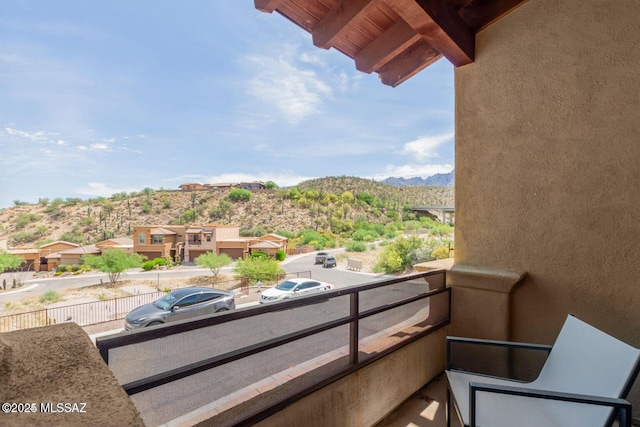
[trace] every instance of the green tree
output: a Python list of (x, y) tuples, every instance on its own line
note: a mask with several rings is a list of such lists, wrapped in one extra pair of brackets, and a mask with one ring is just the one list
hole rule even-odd
[(217, 280), (217, 278), (221, 268), (231, 264), (233, 260), (226, 254), (217, 254), (210, 252), (198, 256), (195, 260), (195, 263), (199, 266), (210, 269), (213, 275), (214, 284)]
[(280, 274), (284, 274), (285, 272), (276, 260), (261, 258), (250, 258), (245, 259), (239, 259), (234, 268), (234, 272), (236, 273), (236, 277), (247, 277), (250, 282), (255, 282), (259, 281), (264, 282), (274, 282)]
[(24, 259), (18, 256), (13, 255), (5, 251), (0, 250), (0, 273), (10, 269), (14, 269), (19, 267), (24, 261)]
[(91, 268), (108, 274), (109, 280), (111, 285), (114, 285), (117, 281), (122, 273), (129, 268), (140, 267), (142, 263), (142, 257), (138, 254), (130, 254), (122, 250), (116, 249), (109, 250), (109, 249), (103, 252), (101, 256), (89, 255), (82, 256), (84, 264)]
[(268, 189), (276, 189), (280, 187), (273, 181), (268, 181), (265, 183), (265, 187)]

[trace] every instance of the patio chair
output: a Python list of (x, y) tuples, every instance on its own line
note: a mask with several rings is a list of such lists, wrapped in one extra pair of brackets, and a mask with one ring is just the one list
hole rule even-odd
[[(564, 427), (611, 426), (619, 414), (619, 426), (631, 427), (631, 404), (625, 400), (640, 368), (640, 351), (569, 315), (566, 320), (553, 346), (447, 337), (447, 425), (450, 426), (452, 398), (459, 419), (465, 426), (500, 427), (528, 426), (535, 427), (555, 426)], [(470, 344), (541, 350), (550, 351), (537, 378), (531, 382), (521, 382), (513, 379), (499, 378), (451, 369), (451, 344), (457, 342)]]

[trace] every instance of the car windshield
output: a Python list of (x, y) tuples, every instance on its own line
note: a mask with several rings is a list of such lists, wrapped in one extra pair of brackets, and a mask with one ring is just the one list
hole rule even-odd
[(276, 289), (284, 291), (289, 291), (293, 289), (297, 284), (297, 283), (288, 280), (281, 283), (276, 286)]
[(164, 310), (166, 310), (170, 308), (172, 304), (176, 301), (176, 297), (170, 293), (163, 297), (153, 303), (154, 307)]

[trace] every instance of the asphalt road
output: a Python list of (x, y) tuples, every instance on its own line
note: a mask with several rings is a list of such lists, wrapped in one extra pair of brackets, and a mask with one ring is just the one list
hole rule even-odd
[[(0, 294), (0, 303), (16, 301), (29, 296), (39, 296), (50, 290), (58, 291), (66, 289), (71, 289), (108, 283), (109, 279), (106, 274), (93, 272), (85, 273), (75, 276), (67, 276), (47, 278), (32, 278), (33, 272), (0, 274), (0, 284), (4, 278), (10, 287), (14, 277), (23, 282), (23, 286), (16, 289), (8, 289)], [(372, 275), (353, 273), (338, 269), (326, 269), (319, 265), (314, 264), (315, 253), (292, 256), (283, 262), (283, 268), (288, 272), (312, 271), (312, 277), (319, 280), (324, 280), (339, 286), (361, 283), (368, 280)], [(211, 274), (210, 270), (192, 266), (178, 266), (171, 270), (149, 271), (151, 272), (142, 271), (138, 268), (128, 270), (122, 275), (121, 280), (150, 280), (199, 276)], [(220, 270), (224, 273), (232, 273), (232, 267), (226, 267)], [(329, 251), (335, 253), (341, 252), (341, 249)]]

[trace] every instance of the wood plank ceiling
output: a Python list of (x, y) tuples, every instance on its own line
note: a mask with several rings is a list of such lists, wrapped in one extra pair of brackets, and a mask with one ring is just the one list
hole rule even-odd
[(475, 34), (526, 0), (253, 0), (257, 9), (268, 13), (277, 12), (301, 27), (312, 35), (314, 45), (326, 49), (335, 48), (354, 60), (356, 69), (366, 73), (377, 72), (383, 84), (395, 87), (444, 56), (455, 66), (462, 66), (473, 62), (475, 49)]

